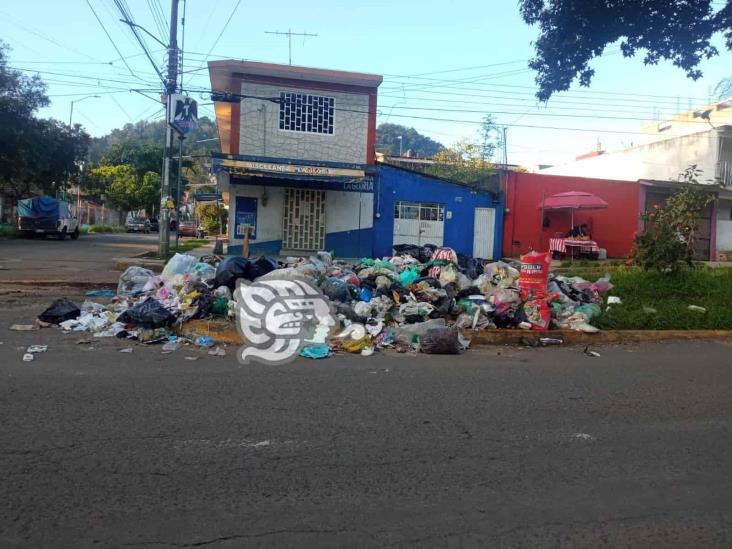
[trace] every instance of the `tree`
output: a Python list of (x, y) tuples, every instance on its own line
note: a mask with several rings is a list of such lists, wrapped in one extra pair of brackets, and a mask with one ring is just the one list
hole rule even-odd
[(145, 209), (150, 215), (160, 198), (160, 175), (154, 172), (146, 172), (139, 181), (134, 166), (127, 164), (109, 166), (101, 166), (91, 169), (86, 179), (86, 183), (89, 187), (97, 189), (103, 194), (108, 205), (125, 213)]
[(445, 147), (440, 143), (435, 141), (428, 137), (421, 134), (414, 129), (399, 125), (387, 123), (382, 123), (377, 128), (377, 149), (378, 149), (392, 156), (398, 156), (400, 151), (400, 142), (399, 138), (401, 135), (401, 149), (403, 153), (410, 150), (419, 157), (430, 158)]
[(433, 158), (435, 163), (425, 168), (426, 173), (449, 180), (469, 184), (493, 174), (493, 164), (484, 158), (485, 146), (478, 140), (462, 139), (449, 148), (440, 150)]
[(694, 245), (699, 218), (703, 210), (713, 199), (713, 195), (703, 188), (698, 182), (701, 171), (692, 165), (680, 176), (681, 187), (664, 201), (663, 205), (655, 207), (641, 216), (645, 226), (644, 232), (636, 237), (632, 255), (634, 262), (647, 270), (656, 269), (662, 272), (676, 271), (681, 264), (693, 265)]
[(223, 226), (226, 227), (228, 216), (228, 211), (221, 205), (210, 202), (206, 202), (198, 205), (195, 214), (201, 221), (201, 225), (206, 232), (210, 234), (219, 234)]
[(579, 0), (519, 0), (521, 15), (527, 24), (539, 26), (540, 35), (535, 42), (536, 55), (528, 65), (537, 72), (536, 81), (539, 88), (536, 96), (542, 101), (547, 101), (553, 93), (569, 89), (572, 82), (578, 78), (581, 86), (589, 86), (595, 72), (588, 63), (603, 53), (606, 46), (619, 41), (622, 54), (626, 57), (633, 57), (640, 49), (645, 51), (644, 61), (645, 65), (654, 65), (663, 60), (668, 60), (684, 71), (688, 77), (695, 80), (702, 76), (699, 66), (702, 60), (718, 55), (719, 51), (711, 43), (712, 36), (720, 31), (725, 35), (727, 49), (732, 49), (732, 0), (728, 0), (721, 10), (715, 11), (712, 0)]

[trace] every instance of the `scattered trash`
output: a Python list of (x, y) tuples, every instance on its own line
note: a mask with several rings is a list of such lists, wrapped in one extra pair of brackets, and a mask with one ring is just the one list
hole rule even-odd
[(652, 307), (650, 307), (644, 306), (642, 309), (644, 313), (649, 314), (657, 314), (658, 310)]
[(585, 355), (592, 357), (601, 357), (600, 353), (599, 353), (595, 351), (591, 351), (588, 346), (586, 346), (583, 351)]
[(123, 348), (118, 351), (118, 352), (123, 353), (131, 353), (133, 352), (133, 348), (131, 347), (126, 347), (128, 348)]
[(435, 328), (427, 330), (423, 336), (419, 340), (421, 352), (429, 354), (459, 354), (461, 349), (461, 344), (459, 338), (459, 332), (457, 328), (441, 327), (443, 328)]
[(208, 354), (212, 356), (217, 356), (221, 357), (226, 356), (226, 351), (222, 348), (217, 346), (216, 348), (208, 351)]
[(30, 362), (34, 360), (34, 355), (30, 353), (25, 353), (22, 358), (23, 361), (26, 362)]
[(48, 345), (30, 345), (26, 350), (27, 353), (34, 354), (42, 353), (47, 351), (48, 349)]
[(114, 290), (108, 289), (102, 289), (100, 290), (92, 290), (85, 293), (86, 297), (105, 297), (112, 298), (117, 295)]
[(214, 346), (214, 341), (212, 337), (206, 335), (197, 336), (194, 340), (194, 344), (200, 347), (208, 348)]
[(177, 338), (171, 335), (171, 338), (163, 345), (162, 350), (163, 353), (168, 353), (176, 351), (183, 346), (184, 343), (182, 339)]
[(608, 296), (607, 301), (607, 305), (618, 305), (622, 304), (622, 300), (620, 297), (616, 296)]
[(31, 331), (36, 330), (39, 328), (35, 325), (25, 324), (13, 324), (10, 328), (10, 330), (17, 331)]
[(77, 339), (76, 344), (81, 345), (86, 345), (93, 344), (94, 342), (94, 340), (88, 339), (81, 339), (83, 340), (78, 340)]
[(705, 313), (707, 311), (706, 308), (699, 306), (693, 305), (689, 305), (687, 308), (688, 310), (701, 313)]
[(542, 346), (546, 347), (547, 346), (554, 346), (561, 345), (564, 343), (563, 339), (557, 338), (541, 337), (543, 338), (539, 338), (539, 342)]
[(199, 360), (200, 357), (198, 356), (185, 356), (184, 359), (190, 361), (195, 361)]
[(363, 356), (372, 356), (374, 353), (374, 347), (367, 347), (362, 350), (360, 354)]
[(590, 441), (590, 440), (594, 440), (594, 437), (592, 435), (585, 433), (574, 433), (573, 438)]
[(326, 345), (314, 345), (312, 346), (306, 346), (300, 351), (299, 355), (306, 358), (315, 359), (320, 359), (328, 357), (330, 353), (330, 348)]

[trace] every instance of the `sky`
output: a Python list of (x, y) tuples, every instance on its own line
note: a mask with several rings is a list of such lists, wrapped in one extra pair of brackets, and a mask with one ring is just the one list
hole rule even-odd
[[(536, 103), (533, 71), (527, 67), (538, 31), (520, 19), (517, 0), (420, 0), (340, 0), (256, 2), (249, 0), (181, 0), (181, 12), (185, 3), (185, 30), (178, 35), (184, 47), (184, 84), (199, 101), (199, 115), (214, 116), (209, 96), (200, 92), (210, 87), (205, 62), (216, 59), (244, 59), (280, 63), (288, 63), (288, 39), (264, 31), (309, 32), (317, 37), (292, 37), (292, 64), (380, 74), (385, 77), (379, 91), (378, 121), (408, 125), (448, 146), (461, 138), (475, 138), (482, 116), (491, 113), (498, 124), (507, 126), (508, 162), (532, 168), (539, 164), (559, 164), (596, 149), (615, 150), (639, 141), (642, 125), (705, 104), (718, 81), (732, 75), (731, 54), (716, 40), (722, 55), (702, 63), (703, 77), (694, 83), (668, 62), (647, 68), (640, 57), (623, 59), (616, 44), (608, 47), (604, 55), (591, 63), (596, 72), (591, 88), (575, 87), (552, 97), (546, 105)], [(73, 123), (81, 123), (92, 136), (100, 136), (131, 121), (161, 119), (160, 79), (121, 17), (114, 0), (28, 0), (0, 3), (0, 37), (11, 46), (10, 63), (28, 74), (39, 73), (47, 83), (51, 104), (38, 115), (68, 121), (73, 100)], [(136, 22), (166, 43), (170, 0), (123, 0)], [(145, 36), (154, 61), (164, 73), (165, 53), (162, 45)]]

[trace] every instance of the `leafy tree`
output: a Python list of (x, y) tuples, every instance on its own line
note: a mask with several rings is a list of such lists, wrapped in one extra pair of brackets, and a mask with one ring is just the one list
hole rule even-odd
[(469, 184), (491, 175), (493, 171), (493, 164), (484, 158), (485, 147), (480, 141), (464, 139), (457, 142), (449, 148), (440, 150), (433, 158), (435, 163), (425, 168), (426, 173), (452, 181)]
[(715, 11), (713, 0), (519, 0), (520, 11), (525, 22), (531, 25), (538, 25), (540, 33), (535, 43), (536, 57), (529, 62), (529, 66), (537, 71), (538, 99), (547, 101), (553, 93), (569, 89), (572, 82), (578, 78), (581, 85), (589, 86), (595, 71), (589, 66), (589, 62), (603, 53), (606, 46), (619, 41), (624, 57), (632, 57), (640, 50), (645, 50), (644, 63), (652, 66), (663, 60), (668, 60), (685, 72), (687, 76), (695, 80), (702, 76), (699, 66), (702, 60), (718, 55), (719, 51), (711, 43), (712, 36), (719, 31), (725, 35), (727, 49), (732, 49), (732, 1), (728, 0), (722, 9)]
[(409, 128), (405, 126), (387, 123), (382, 123), (377, 128), (377, 149), (378, 149), (392, 156), (398, 156), (400, 149), (400, 141), (397, 137), (402, 136), (401, 144), (402, 152), (405, 153), (410, 150), (418, 156), (425, 158), (430, 158), (445, 147), (440, 143), (435, 141), (430, 138), (419, 133), (413, 128)]
[(702, 172), (693, 165), (680, 176), (681, 187), (664, 201), (663, 205), (654, 207), (651, 211), (642, 214), (641, 218), (645, 224), (645, 231), (636, 237), (632, 255), (634, 262), (646, 270), (655, 269), (664, 272), (676, 271), (681, 264), (693, 265), (694, 245), (699, 218), (703, 210), (713, 199), (713, 195), (699, 185), (698, 179)]
[(198, 205), (196, 209), (195, 215), (201, 220), (201, 224), (204, 230), (208, 233), (217, 234), (221, 232), (222, 227), (226, 227), (228, 216), (228, 212), (222, 205), (218, 205), (215, 203), (206, 202)]
[(139, 182), (134, 166), (127, 164), (120, 164), (111, 166), (101, 166), (91, 169), (88, 176), (87, 185), (97, 189), (101, 189), (108, 205), (125, 213), (144, 209), (150, 214), (155, 206), (159, 201), (160, 193), (160, 175), (153, 172), (146, 172)]

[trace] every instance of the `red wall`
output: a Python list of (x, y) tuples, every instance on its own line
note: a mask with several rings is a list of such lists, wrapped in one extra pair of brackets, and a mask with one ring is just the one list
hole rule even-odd
[[(543, 195), (548, 196), (562, 192), (577, 191), (592, 193), (606, 201), (610, 206), (605, 210), (575, 211), (574, 225), (587, 223), (593, 238), (601, 248), (606, 248), (609, 257), (621, 258), (629, 255), (635, 235), (639, 228), (640, 200), (640, 184), (636, 182), (522, 173), (510, 173), (508, 179), (506, 206), (509, 210), (504, 217), (503, 256), (517, 256), (530, 250), (548, 249), (548, 239), (558, 232), (563, 234), (571, 229), (571, 220), (569, 211), (544, 212), (550, 220), (550, 227), (542, 229), (541, 211), (536, 207), (541, 203)], [(539, 242), (543, 231), (543, 245)]]

